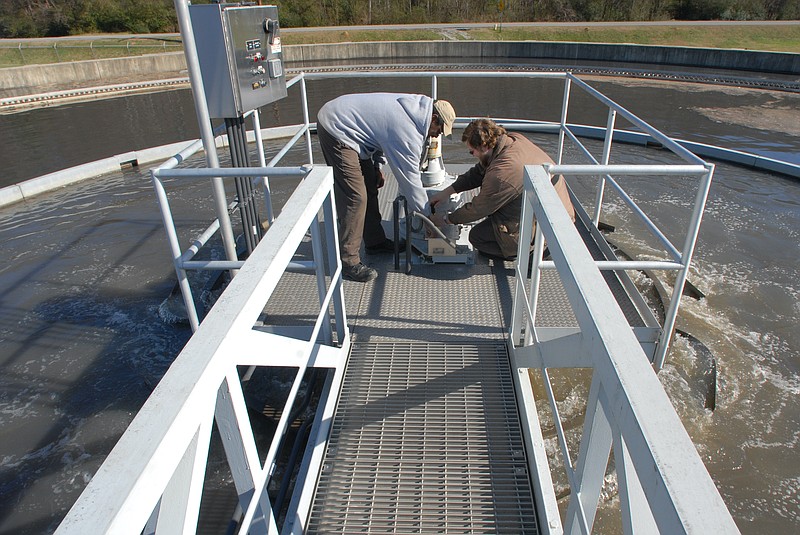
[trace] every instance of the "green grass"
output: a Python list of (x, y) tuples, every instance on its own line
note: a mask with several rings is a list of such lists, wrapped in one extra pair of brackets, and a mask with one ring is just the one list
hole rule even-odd
[(292, 32), (283, 32), (282, 37), (282, 42), (287, 45), (300, 44), (321, 44), (328, 43), (384, 41), (419, 41), (442, 40), (442, 33), (431, 30), (373, 30), (351, 31), (333, 31), (303, 32), (301, 28)]
[(473, 30), (469, 32), (472, 38), (478, 40), (498, 40), (521, 41), (527, 40), (614, 43), (630, 43), (646, 45), (680, 46), (773, 51), (800, 53), (800, 25), (782, 26), (716, 26), (712, 24), (706, 26), (681, 27), (677, 26), (655, 26), (638, 28), (626, 27), (570, 28), (506, 28), (499, 31), (488, 29)]
[[(476, 40), (597, 42), (602, 43), (630, 43), (646, 45), (683, 46), (731, 49), (743, 49), (800, 53), (800, 24), (781, 26), (768, 25), (724, 26), (711, 24), (701, 26), (683, 27), (679, 26), (617, 27), (582, 27), (524, 28), (508, 27), (477, 29), (459, 32), (462, 37)], [(23, 45), (21, 49), (13, 42), (0, 43), (0, 68), (4, 67), (140, 55), (181, 50), (180, 43), (150, 39), (121, 39), (110, 36), (83, 41), (56, 41), (55, 47), (51, 44)], [(302, 44), (383, 41), (405, 41), (444, 40), (444, 32), (432, 30), (381, 30), (343, 31), (339, 30), (308, 32), (298, 29), (282, 33), (285, 45)]]
[(182, 43), (147, 39), (122, 39), (110, 37), (87, 40), (52, 41), (46, 45), (44, 40), (24, 45), (0, 43), (0, 68), (37, 64), (47, 64), (85, 60), (135, 56), (168, 52), (182, 51)]
[[(746, 49), (800, 53), (800, 24), (788, 26), (723, 26), (710, 24), (706, 26), (652, 26), (639, 28), (627, 27), (578, 27), (530, 28), (502, 27), (498, 30), (489, 28), (469, 30), (461, 33), (467, 34), (472, 40), (543, 41), (593, 42), (602, 43), (630, 43), (648, 45), (656, 45)], [(284, 33), (283, 40), (285, 44), (333, 43), (338, 42), (432, 40), (445, 39), (441, 31), (395, 31), (376, 30), (353, 32), (303, 32), (299, 29), (290, 33)]]

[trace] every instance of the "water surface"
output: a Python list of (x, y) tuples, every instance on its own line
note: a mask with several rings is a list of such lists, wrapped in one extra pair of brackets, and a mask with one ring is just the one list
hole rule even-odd
[[(66, 188), (0, 210), (0, 440), (0, 534), (47, 533), (54, 529), (190, 335), (187, 327), (163, 322), (158, 307), (174, 286), (174, 276), (152, 188), (145, 169), (131, 169)], [(742, 533), (790, 533), (800, 531), (800, 454), (796, 453), (800, 431), (800, 267), (800, 182), (781, 176), (718, 164), (690, 280), (708, 296), (701, 301), (685, 300), (678, 323), (711, 348), (718, 366), (717, 410), (703, 409), (703, 393), (691, 380), (701, 362), (688, 345), (677, 340), (661, 378)], [(0, 155), (6, 180), (16, 181), (102, 156), (191, 137), (196, 129), (188, 92), (169, 91), (33, 111), (2, 117)], [(677, 137), (798, 160), (800, 137), (782, 130), (777, 133), (736, 122), (722, 122), (720, 110), (778, 109), (797, 104), (796, 97), (767, 92), (601, 81), (595, 85), (658, 128)], [(550, 120), (558, 120), (561, 94), (558, 83), (497, 80), (466, 89), (457, 81), (441, 80), (438, 90), (460, 110), (481, 110), (475, 114)], [(682, 178), (661, 182), (630, 179), (633, 193), (674, 236), (680, 235), (695, 186)], [(172, 182), (169, 189), (185, 244), (214, 217), (207, 184)], [(369, 79), (332, 82), (324, 93), (313, 83), (312, 111), (337, 93), (383, 89), (426, 92), (429, 82), (409, 79), (384, 87)], [(655, 245), (640, 232), (619, 230), (611, 239), (639, 258), (656, 254)], [(300, 121), (296, 99), (263, 110), (264, 126)], [(606, 113), (580, 97), (575, 99), (575, 119), (604, 126)], [(663, 150), (627, 147), (623, 159), (658, 163), (666, 157)], [(620, 228), (631, 218), (620, 202), (612, 202), (602, 218)], [(456, 140), (444, 145), (446, 162), (470, 162), (470, 157)], [(571, 183), (582, 199), (593, 199), (592, 184)], [(280, 206), (294, 184), (274, 182)], [(552, 153), (556, 137), (541, 135), (534, 139)], [(175, 124), (153, 127), (168, 111), (178, 114)], [(497, 99), (498, 94), (517, 94), (517, 99)], [(287, 163), (303, 161), (293, 153)]]

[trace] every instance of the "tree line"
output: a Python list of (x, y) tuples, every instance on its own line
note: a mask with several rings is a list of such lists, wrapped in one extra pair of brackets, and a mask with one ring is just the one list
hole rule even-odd
[[(565, 22), (679, 20), (800, 20), (800, 2), (796, 0), (277, 0), (257, 2), (278, 5), (282, 27), (293, 27), (378, 24), (541, 21)], [(178, 31), (173, 0), (0, 0), (0, 38), (23, 37), (45, 37), (102, 33), (169, 33)], [(196, 0), (192, 3), (208, 3), (210, 0)]]

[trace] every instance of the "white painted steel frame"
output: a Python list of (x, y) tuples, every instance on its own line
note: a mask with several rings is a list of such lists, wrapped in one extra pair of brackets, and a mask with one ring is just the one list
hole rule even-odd
[[(548, 386), (548, 398), (552, 408), (571, 491), (564, 526), (553, 524), (559, 517), (552, 485), (541, 488), (548, 516), (550, 533), (591, 533), (612, 445), (620, 490), (623, 532), (700, 533), (739, 533), (737, 528), (632, 330), (555, 192), (547, 166), (526, 166), (521, 244), (530, 243), (533, 218), (537, 220), (532, 272), (537, 274), (545, 238), (580, 328), (564, 345), (540, 345), (534, 323), (536, 303), (534, 275), (527, 291), (527, 246), (520, 248), (509, 345), (513, 363), (520, 375), (527, 375), (529, 366), (541, 369), (548, 385), (547, 368), (560, 366), (557, 360), (567, 356), (567, 366), (576, 366), (567, 353), (580, 352), (583, 365), (594, 369), (577, 463), (573, 466), (553, 395)], [(529, 383), (521, 385), (525, 393), (519, 400), (521, 412), (529, 419), (530, 427), (538, 427), (538, 418)], [(533, 457), (546, 460), (533, 470), (538, 485), (549, 483), (546, 453), (543, 449)], [(523, 344), (521, 316), (524, 310), (528, 313)], [(540, 433), (531, 433), (534, 446), (542, 442)]]
[[(438, 98), (438, 78), (487, 78), (502, 77), (564, 80), (561, 121), (558, 127), (559, 140), (557, 162), (562, 162), (565, 143), (568, 139), (577, 145), (592, 165), (555, 166), (552, 173), (577, 176), (582, 174), (601, 175), (593, 215), (595, 225), (599, 222), (606, 182), (610, 184), (636, 215), (662, 244), (673, 261), (597, 262), (601, 269), (657, 269), (678, 271), (659, 338), (653, 349), (651, 357), (657, 369), (663, 367), (676, 320), (681, 298), (713, 174), (713, 165), (709, 165), (682, 146), (606, 97), (581, 80), (566, 72), (487, 72), (475, 71), (453, 72), (359, 72), (359, 77), (400, 77), (431, 78), (431, 97)], [(678, 250), (618, 183), (614, 177), (632, 173), (641, 175), (645, 167), (631, 166), (608, 165), (617, 116), (623, 117), (663, 146), (687, 162), (686, 165), (658, 165), (646, 167), (652, 175), (700, 175), (700, 182), (693, 214), (682, 250)], [(583, 144), (567, 120), (573, 84), (608, 108), (608, 117), (602, 157), (603, 168)], [(287, 83), (287, 89), (299, 83), (304, 122), (293, 136), (266, 166), (275, 166), (301, 137), (305, 137), (309, 164), (313, 164), (311, 144), (311, 128), (306, 81), (340, 78), (348, 73), (300, 73)], [(191, 263), (191, 258), (197, 251), (176, 256), (173, 250), (173, 257), (176, 261), (176, 271), (188, 269), (235, 269), (241, 264), (217, 262)], [(199, 323), (193, 300), (187, 297), (190, 290), (183, 291), (185, 305), (190, 308), (189, 319), (194, 330)], [(268, 218), (273, 211), (269, 200), (269, 181), (263, 176), (266, 197)], [(263, 146), (258, 142), (259, 158), (263, 160)], [(552, 263), (544, 262), (543, 269), (553, 269)], [(253, 115), (254, 126), (258, 129), (257, 113)], [(178, 272), (179, 281), (186, 276)], [(195, 243), (205, 244), (198, 238)], [(211, 233), (202, 235), (210, 239)], [(218, 226), (219, 219), (211, 225)], [(189, 288), (182, 283), (180, 288)], [(212, 177), (214, 182), (220, 177)]]
[[(288, 426), (289, 410), (284, 410), (265, 460), (258, 457), (237, 371), (238, 367), (261, 366), (295, 367), (298, 371), (285, 406), (291, 407), (307, 367), (330, 368), (326, 391), (336, 394), (342, 379), (350, 342), (346, 321), (332, 191), (333, 183), (331, 167), (316, 167), (308, 173), (258, 246), (182, 351), (57, 530), (58, 534), (115, 533), (140, 533), (147, 524), (147, 533), (195, 533), (213, 418), (218, 423), (243, 513), (241, 533), (278, 533), (266, 490), (279, 444)], [(326, 247), (330, 283), (319, 285), (320, 310), (312, 335), (305, 341), (253, 329), (259, 317), (309, 228), (319, 227), (322, 222), (325, 234), (312, 230), (312, 239), (324, 242), (313, 246), (316, 265), (325, 265), (320, 255)], [(316, 473), (321, 459), (318, 450), (328, 433), (335, 395), (321, 401), (305, 465), (309, 473)], [(299, 526), (307, 515), (308, 498), (292, 502)], [(299, 481), (298, 488), (313, 489)]]
[[(276, 171), (279, 162), (301, 137), (305, 136), (308, 165), (313, 165), (313, 158), (305, 79), (301, 74), (286, 84), (288, 88), (300, 82), (304, 124), (298, 125), (293, 135), (270, 161), (266, 163), (258, 109), (247, 112), (244, 117), (252, 115), (253, 131), (260, 167), (243, 169), (229, 168), (219, 168), (216, 153), (216, 142), (212, 136), (223, 130), (223, 125), (211, 133), (212, 141), (198, 140), (151, 171), (151, 175), (156, 193), (184, 303), (191, 328), (196, 331), (201, 320), (198, 315), (187, 276), (187, 271), (192, 269), (217, 270), (230, 270), (233, 276), (243, 263), (226, 252), (228, 259), (224, 261), (192, 261), (194, 257), (217, 232), (225, 233), (223, 226), (227, 217), (227, 209), (224, 218), (217, 217), (192, 243), (186, 251), (182, 251), (167, 196), (160, 178), (169, 177), (198, 178), (211, 178), (215, 204), (219, 204), (219, 195), (225, 200), (225, 190), (221, 178), (246, 176), (258, 178), (262, 184), (268, 223), (272, 223), (274, 217), (268, 173), (273, 175), (286, 174), (286, 170)], [(208, 167), (219, 170), (213, 173), (207, 170), (174, 170), (174, 168), (202, 148), (214, 151), (214, 157), (207, 156), (207, 161), (214, 163)], [(228, 208), (233, 209), (237, 205), (233, 202)], [(306, 170), (299, 170), (298, 174), (305, 174)]]
[(181, 249), (176, 226), (162, 178), (209, 178), (221, 180), (224, 178), (249, 177), (263, 178), (269, 175), (276, 176), (290, 176), (305, 177), (310, 168), (287, 168), (265, 167), (197, 169), (174, 169), (162, 167), (151, 170), (151, 175), (167, 237), (174, 265), (188, 318), (193, 331), (198, 329), (200, 321), (195, 305), (192, 291), (187, 276), (187, 269), (237, 270), (243, 266), (244, 262), (236, 260), (195, 262), (191, 260), (220, 227), (219, 219), (215, 220), (192, 244), (184, 253)]
[[(649, 435), (642, 436), (640, 424), (635, 420), (640, 416), (652, 420), (652, 415), (640, 401), (634, 404), (624, 387), (620, 390), (621, 377), (613, 375), (621, 370), (614, 369), (615, 356), (598, 353), (598, 349), (588, 342), (600, 340), (596, 335), (588, 337), (582, 323), (580, 331), (565, 329), (562, 336), (552, 330), (537, 340), (536, 332), (532, 325), (525, 329), (526, 340), (524, 345), (512, 351), (518, 369), (514, 376), (522, 419), (530, 424), (522, 427), (527, 442), (536, 453), (530, 456), (532, 477), (540, 491), (537, 496), (537, 508), (546, 520), (542, 525), (542, 530), (557, 533), (562, 529), (550, 473), (545, 460), (544, 442), (538, 422), (528, 371), (529, 367), (573, 366), (596, 367), (596, 377), (603, 378), (603, 384), (598, 383), (596, 397), (591, 414), (597, 415), (587, 420), (587, 433), (578, 464), (571, 468), (570, 480), (574, 482), (575, 504), (568, 514), (568, 526), (589, 527), (594, 517), (592, 502), (596, 503), (595, 489), (598, 485), (592, 474), (604, 471), (613, 442), (618, 465), (624, 468), (620, 480), (627, 484), (620, 494), (625, 503), (623, 524), (627, 527), (640, 525), (640, 517), (633, 514), (634, 506), (643, 500), (663, 500), (671, 505), (668, 510), (678, 510), (685, 500), (672, 495), (674, 490), (684, 490), (681, 485), (675, 486), (671, 483), (683, 472), (670, 465), (661, 463), (661, 445), (649, 442)], [(189, 526), (196, 521), (197, 511), (192, 510), (199, 500), (196, 489), (186, 482), (196, 479), (199, 468), (205, 462), (199, 454), (206, 446), (211, 424), (210, 417), (187, 424), (183, 419), (190, 418), (181, 412), (174, 417), (174, 425), (157, 425), (158, 432), (153, 432), (153, 437), (164, 437), (158, 444), (170, 444), (171, 448), (186, 452), (181, 458), (170, 457), (166, 465), (174, 482), (168, 484), (163, 475), (164, 460), (154, 461), (143, 456), (151, 446), (137, 443), (130, 433), (126, 433), (127, 438), (118, 445), (127, 454), (134, 451), (138, 461), (127, 466), (114, 451), (109, 459), (116, 464), (117, 477), (104, 468), (97, 475), (106, 483), (98, 483), (87, 489), (87, 498), (81, 498), (63, 526), (63, 533), (79, 533), (72, 522), (87, 522), (99, 506), (125, 506), (125, 513), (113, 508), (115, 518), (102, 525), (109, 526), (127, 526), (134, 516), (138, 521), (149, 516), (153, 519), (148, 525), (158, 525), (160, 532), (175, 532), (172, 526)], [(681, 173), (700, 174), (703, 167), (705, 183), (701, 185), (693, 219), (694, 233), (690, 232), (678, 261), (655, 261), (624, 263), (614, 262), (590, 262), (593, 269), (661, 269), (684, 270), (674, 288), (679, 298), (694, 244), (713, 167), (707, 165), (653, 129), (567, 73), (548, 73), (512, 72), (492, 73), (476, 72), (370, 73), (358, 72), (359, 77), (431, 77), (433, 97), (437, 96), (439, 77), (469, 78), (506, 77), (563, 79), (565, 83), (561, 125), (554, 125), (553, 131), (559, 132), (559, 163), (561, 160), (566, 139), (580, 144), (572, 126), (567, 123), (567, 112), (572, 84), (585, 89), (610, 108), (601, 164), (608, 162), (616, 117), (621, 114), (659, 141), (666, 147), (687, 160), (690, 165), (680, 168)], [(251, 356), (252, 344), (262, 347), (268, 336), (271, 343), (284, 345), (296, 355), (291, 360), (300, 368), (304, 366), (323, 366), (335, 368), (337, 373), (326, 385), (327, 392), (338, 392), (339, 371), (346, 357), (345, 347), (350, 343), (347, 332), (337, 332), (338, 339), (344, 341), (342, 349), (314, 345), (309, 353), (302, 343), (265, 332), (251, 332), (238, 336), (238, 343), (231, 342), (221, 333), (222, 325), (227, 325), (225, 319), (218, 316), (219, 302), (208, 317), (221, 324), (202, 328), (197, 332), (211, 332), (224, 348), (240, 359), (239, 364), (246, 366), (263, 365), (265, 361)], [(347, 76), (347, 73), (322, 74), (301, 74), (290, 81), (287, 86), (300, 83), (304, 124), (299, 126), (293, 137), (266, 167), (245, 169), (169, 170), (185, 158), (181, 155), (168, 162), (153, 174), (155, 183), (159, 176), (192, 177), (211, 177), (221, 181), (223, 176), (268, 176), (277, 172), (273, 166), (304, 135), (311, 163), (311, 145), (306, 80)], [(221, 392), (217, 405), (220, 414), (224, 413), (233, 418), (239, 418), (241, 407), (236, 385), (227, 380), (235, 378), (230, 372), (214, 369), (216, 386), (209, 386), (203, 377), (189, 375), (213, 399)], [(237, 261), (217, 264), (195, 262), (191, 259), (197, 251), (219, 227), (219, 222), (214, 222), (185, 253), (181, 253), (175, 236), (176, 247), (172, 250), (177, 269), (196, 268), (234, 269), (241, 268), (250, 280), (251, 269)], [(625, 197), (625, 193), (610, 174), (623, 175), (629, 172), (621, 166), (589, 167), (556, 165), (549, 168), (550, 172), (576, 175), (591, 170), (591, 174), (605, 176), (598, 190), (595, 217), (599, 216), (606, 180)], [(524, 290), (518, 283), (515, 288), (515, 307), (511, 326), (512, 346), (521, 340), (521, 307), (527, 307), (528, 317), (535, 317), (536, 292), (532, 292), (529, 299), (524, 299)], [(119, 496), (100, 499), (100, 495), (112, 494), (116, 496), (121, 487), (126, 486), (129, 492), (142, 492), (137, 482), (143, 478), (156, 484), (155, 489), (161, 489), (165, 492), (157, 507), (155, 498), (143, 497), (144, 505), (128, 503), (135, 498)], [(292, 498), (288, 524), (294, 532), (302, 532), (305, 514), (310, 504), (310, 493), (300, 493)], [(190, 403), (194, 409), (202, 408), (213, 415), (213, 400), (202, 400), (192, 387), (193, 383), (180, 381), (170, 375), (167, 384), (177, 392), (183, 392), (194, 397), (183, 400), (183, 404)], [(269, 505), (262, 500), (251, 500), (243, 509), (246, 519), (261, 522), (264, 529), (274, 527), (274, 522), (268, 518)], [(239, 472), (237, 483), (238, 491), (246, 494), (262, 485), (266, 480), (263, 467), (259, 470)], [(537, 228), (537, 232), (557, 232), (549, 238), (559, 240), (562, 232), (558, 224), (549, 222), (545, 209), (538, 205), (527, 203), (523, 207), (524, 218), (533, 218), (533, 210), (543, 210), (544, 223)], [(698, 525), (691, 513), (687, 518), (680, 510), (672, 514), (655, 514), (657, 526), (688, 525), (692, 527)], [(253, 448), (248, 439), (240, 438), (230, 449), (229, 455), (237, 460), (237, 469), (243, 467), (239, 462), (251, 462)], [(656, 468), (676, 470), (675, 474), (659, 475), (654, 490), (649, 479), (653, 474), (646, 473), (647, 484), (637, 486), (636, 472), (642, 473), (642, 462), (648, 470), (654, 467), (647, 463), (655, 463)], [(303, 461), (304, 471), (313, 474), (321, 461), (325, 441), (319, 441), (313, 449), (308, 451)], [(538, 284), (540, 269), (549, 266), (547, 262), (541, 262), (542, 240), (538, 239), (536, 245), (532, 284)], [(345, 325), (344, 303), (339, 294), (324, 299), (333, 299), (338, 319), (334, 324), (340, 328)], [(315, 426), (323, 427), (329, 424), (333, 409), (332, 402), (318, 411)], [(160, 384), (152, 399), (146, 405), (166, 406), (172, 401)], [(137, 416), (131, 428), (134, 435), (146, 428), (146, 419), (154, 413), (149, 408), (141, 417)], [(572, 246), (558, 246), (559, 254), (550, 266), (564, 269), (562, 264), (576, 252), (565, 256), (561, 249), (568, 249)], [(220, 365), (207, 350), (201, 352), (194, 337), (187, 347), (204, 354), (205, 363)], [(604, 419), (609, 422), (614, 432), (611, 439), (604, 438), (605, 434), (594, 431), (595, 427), (602, 428)], [(706, 499), (714, 503), (718, 513), (723, 516), (728, 515), (722, 504), (723, 513), (718, 507), (721, 503), (715, 489), (712, 497)], [(280, 275), (264, 273), (264, 279), (258, 284), (276, 284)], [(692, 492), (707, 492), (707, 474), (702, 467), (702, 485)], [(326, 223), (326, 236), (328, 244), (336, 242), (336, 235)], [(331, 255), (337, 264), (333, 269), (340, 284), (340, 268), (336, 252)], [(257, 247), (256, 252), (276, 247), (272, 238), (262, 242), (272, 244)], [(672, 298), (669, 314), (674, 318), (679, 300)], [(325, 211), (325, 222), (334, 220), (332, 204)], [(330, 330), (320, 326), (318, 331), (326, 340), (330, 335)], [(668, 343), (672, 328), (671, 324), (662, 333)], [(239, 281), (241, 274), (232, 283), (231, 288), (237, 288), (246, 283)], [(664, 171), (668, 175), (672, 172), (660, 167), (648, 169), (648, 172)], [(281, 215), (273, 228), (283, 227), (285, 221)], [(635, 213), (644, 215), (631, 199), (630, 203)], [(668, 253), (674, 258), (676, 249), (665, 244)], [(527, 263), (527, 251), (521, 258), (520, 268)], [(657, 402), (658, 411), (667, 411), (662, 401)], [(565, 356), (556, 352), (556, 347), (571, 352)], [(639, 361), (646, 362), (637, 343)], [(290, 260), (281, 256), (281, 264), (285, 260), (284, 269), (290, 264)], [(197, 373), (195, 365), (180, 364)], [(586, 150), (582, 149), (593, 164), (597, 163)], [(649, 229), (658, 235), (660, 231), (652, 224)], [(583, 265), (585, 259), (581, 259), (580, 266), (583, 271), (589, 268)], [(531, 238), (529, 230), (528, 235), (522, 237), (522, 243)], [(647, 393), (649, 383), (645, 382), (642, 392)], [(591, 321), (583, 314), (579, 322)], [(133, 481), (125, 481), (124, 474), (129, 474)], [(686, 445), (684, 440), (678, 451), (684, 451)], [(183, 511), (175, 507), (175, 503), (182, 503)], [(326, 432), (322, 428), (317, 436), (325, 436)], [(154, 462), (159, 463), (158, 470), (153, 470)], [(678, 422), (681, 436), (686, 436)], [(666, 353), (666, 342), (660, 346)], [(676, 418), (673, 411), (671, 416), (673, 424)], [(590, 507), (577, 507), (583, 502)], [(633, 334), (626, 324), (626, 332)], [(589, 327), (593, 332), (600, 327)], [(157, 453), (164, 456), (159, 446)], [(568, 270), (574, 267), (568, 261)], [(96, 525), (92, 523), (93, 531), (97, 531)], [(275, 236), (272, 229), (267, 235)], [(181, 357), (180, 362), (184, 363), (187, 359)], [(230, 312), (240, 318), (240, 313)], [(643, 525), (647, 526), (649, 521), (645, 519)], [(320, 270), (320, 263), (313, 266)], [(119, 524), (119, 517), (126, 520)], [(170, 213), (167, 207), (165, 218)], [(462, 117), (459, 124), (466, 122)], [(625, 374), (626, 381), (631, 374)], [(553, 128), (544, 124), (543, 128)], [(295, 168), (292, 173), (300, 172)], [(624, 425), (620, 429), (620, 420)], [(257, 127), (258, 120), (254, 118)]]

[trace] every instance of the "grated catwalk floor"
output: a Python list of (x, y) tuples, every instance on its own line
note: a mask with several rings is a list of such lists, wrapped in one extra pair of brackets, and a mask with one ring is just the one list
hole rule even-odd
[(307, 532), (311, 533), (538, 533), (532, 493), (504, 342), (465, 343), (405, 342), (354, 343)]
[[(345, 281), (345, 302), (353, 344), (308, 524), (308, 533), (539, 533), (506, 343), (514, 275), (513, 264), (476, 257), (474, 265), (414, 265), (410, 274), (395, 270), (392, 255), (362, 256), (362, 261), (378, 270), (379, 278), (366, 284)], [(576, 326), (576, 321), (556, 273), (545, 272), (536, 323), (543, 326)], [(391, 180), (381, 193), (382, 213), (390, 214), (389, 199), (396, 195)], [(303, 316), (295, 311), (282, 319), (296, 324)], [(298, 292), (290, 292), (296, 302), (302, 299)], [(280, 323), (283, 311), (270, 319)]]
[(345, 282), (346, 309), (354, 341), (308, 526), (308, 533), (538, 533), (536, 513), (506, 346), (505, 319), (510, 312), (509, 276), (513, 273), (511, 265), (478, 259), (474, 265), (415, 265), (410, 275), (394, 270), (391, 254), (364, 257), (365, 262), (379, 270), (380, 278), (367, 284)]

